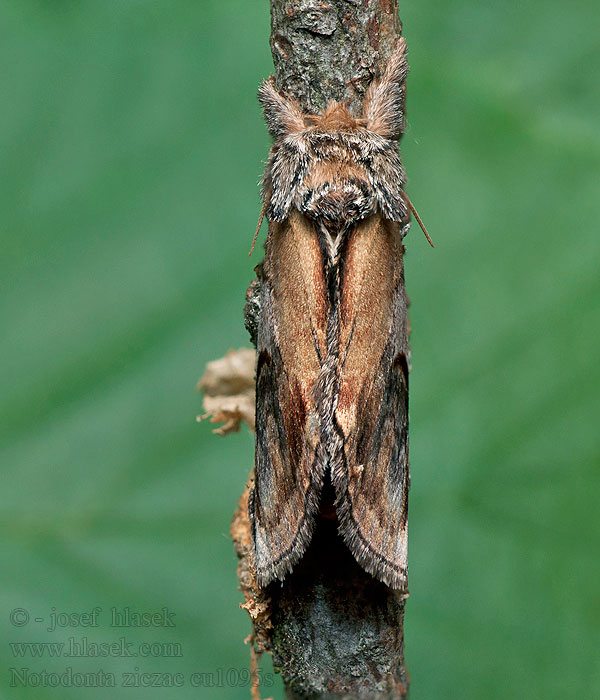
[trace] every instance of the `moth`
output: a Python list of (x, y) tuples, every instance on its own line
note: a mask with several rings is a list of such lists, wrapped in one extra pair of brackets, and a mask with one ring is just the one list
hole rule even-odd
[(333, 486), (339, 533), (360, 566), (393, 589), (405, 589), (407, 582), (407, 517), (409, 482), (408, 445), (408, 382), (409, 354), (405, 288), (403, 274), (403, 238), (409, 232), (411, 204), (403, 191), (405, 177), (397, 142), (404, 130), (405, 82), (408, 70), (405, 41), (400, 39), (381, 78), (372, 82), (366, 94), (360, 116), (353, 116), (345, 103), (331, 102), (320, 115), (304, 114), (297, 103), (276, 91), (271, 78), (260, 85), (259, 98), (273, 142), (262, 181), (263, 211), (269, 221), (264, 261), (259, 270), (256, 388), (256, 431), (255, 480), (250, 492), (249, 509), (257, 581), (263, 587), (289, 573), (303, 555), (313, 535), (326, 481)]

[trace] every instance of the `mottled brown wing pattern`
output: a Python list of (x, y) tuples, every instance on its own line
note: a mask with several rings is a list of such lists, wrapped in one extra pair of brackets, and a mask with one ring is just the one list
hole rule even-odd
[(357, 227), (349, 236), (341, 265), (339, 352), (340, 366), (336, 419), (343, 436), (343, 453), (333, 460), (333, 479), (337, 497), (337, 509), (341, 534), (357, 560), (366, 570), (394, 588), (405, 588), (407, 569), (407, 516), (409, 477), (408, 454), (408, 335), (402, 262), (403, 246), (400, 225), (373, 216)]
[(261, 316), (257, 340), (257, 395), (256, 436), (256, 474), (249, 505), (255, 548), (255, 567), (259, 584), (264, 585), (274, 578), (283, 578), (303, 554), (311, 537), (318, 508), (325, 464), (317, 458), (319, 435), (318, 418), (313, 396), (313, 387), (318, 377), (325, 348), (327, 305), (321, 252), (312, 225), (296, 211), (282, 223), (270, 222), (266, 257), (262, 269), (261, 292)]

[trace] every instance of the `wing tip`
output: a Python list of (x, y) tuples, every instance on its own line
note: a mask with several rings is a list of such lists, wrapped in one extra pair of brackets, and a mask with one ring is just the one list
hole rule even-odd
[(342, 536), (352, 554), (358, 563), (364, 570), (389, 588), (404, 592), (408, 592), (408, 569), (406, 566), (397, 564), (385, 558), (371, 547), (364, 543), (361, 536), (354, 533), (349, 536), (342, 530)]
[[(265, 588), (276, 580), (283, 581), (304, 555), (312, 539), (316, 523), (316, 516), (318, 509), (319, 499), (314, 497), (307, 502), (304, 514), (288, 548), (274, 558), (273, 533), (269, 536), (265, 529), (260, 526), (255, 516), (254, 501), (254, 489), (252, 489), (249, 501), (249, 512), (251, 528), (253, 566), (256, 580), (260, 588)], [(320, 496), (320, 489), (315, 490)]]
[(349, 500), (338, 504), (338, 515), (340, 522), (339, 531), (342, 538), (357, 562), (365, 571), (390, 588), (408, 594), (408, 569), (405, 555), (398, 561), (394, 561), (386, 557), (371, 544), (361, 531), (360, 527), (352, 515), (352, 508)]

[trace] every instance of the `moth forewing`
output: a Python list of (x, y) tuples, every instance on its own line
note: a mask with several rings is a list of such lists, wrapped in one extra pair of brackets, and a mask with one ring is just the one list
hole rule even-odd
[(319, 439), (313, 389), (321, 368), (320, 359), (325, 348), (326, 304), (320, 249), (311, 227), (299, 213), (293, 212), (284, 223), (270, 222), (261, 282), (261, 313), (257, 341), (256, 471), (249, 509), (256, 556), (255, 566), (259, 583), (265, 585), (274, 578), (282, 578), (302, 555), (311, 537), (320, 496), (324, 467), (316, 458)]
[(345, 254), (340, 311), (340, 369), (336, 411), (336, 420), (343, 434), (343, 458), (337, 460), (333, 472), (341, 534), (356, 558), (368, 571), (395, 588), (404, 588), (406, 584), (406, 524), (408, 477), (408, 333), (406, 322), (406, 306), (402, 262), (402, 237), (407, 230), (376, 215), (359, 225), (350, 236)]

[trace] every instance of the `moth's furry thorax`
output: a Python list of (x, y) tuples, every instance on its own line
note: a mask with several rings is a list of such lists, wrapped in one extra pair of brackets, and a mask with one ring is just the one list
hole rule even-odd
[(365, 98), (362, 115), (354, 118), (344, 103), (331, 102), (321, 115), (304, 114), (295, 101), (288, 99), (276, 91), (271, 80), (265, 81), (259, 90), (259, 99), (263, 106), (267, 123), (274, 139), (262, 183), (263, 196), (268, 204), (267, 213), (270, 220), (282, 222), (293, 207), (312, 220), (317, 220), (329, 228), (339, 229), (350, 226), (379, 211), (388, 220), (402, 222), (408, 220), (408, 212), (401, 191), (406, 178), (398, 151), (397, 140), (404, 130), (404, 82), (407, 71), (404, 43), (402, 39), (381, 79), (372, 83)]

